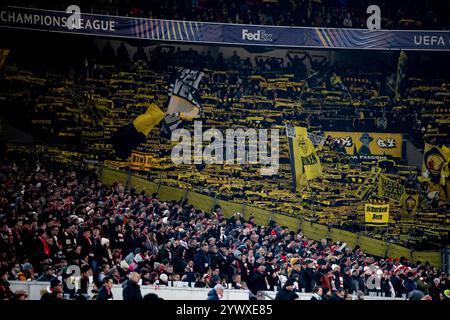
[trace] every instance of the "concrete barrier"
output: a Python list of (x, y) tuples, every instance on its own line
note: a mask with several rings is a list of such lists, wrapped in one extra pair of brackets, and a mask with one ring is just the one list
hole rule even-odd
[[(146, 294), (153, 293), (165, 300), (205, 300), (210, 289), (196, 288), (192, 288), (188, 287), (184, 288), (172, 287), (159, 287), (152, 285), (147, 286), (141, 286), (141, 292), (144, 297)], [(40, 300), (41, 292), (46, 290), (50, 283), (46, 282), (40, 282), (34, 281), (30, 282), (10, 281), (12, 291), (23, 290), (28, 293), (28, 300)], [(249, 295), (247, 290), (228, 290), (224, 290), (224, 300), (249, 300)], [(115, 300), (122, 300), (122, 285), (113, 285), (112, 292)]]
[[(147, 286), (141, 286), (141, 292), (144, 297), (146, 294), (153, 293), (165, 300), (206, 300), (209, 289), (184, 287), (186, 288), (172, 287), (158, 287), (154, 285)], [(48, 282), (40, 282), (34, 281), (30, 282), (10, 281), (12, 291), (23, 290), (28, 293), (28, 300), (40, 300), (41, 292), (46, 291), (49, 284)], [(249, 293), (245, 290), (231, 290), (226, 289), (224, 292), (224, 300), (249, 300)], [(112, 292), (115, 300), (122, 300), (122, 285), (113, 285)], [(395, 298), (369, 295), (364, 297), (365, 300), (405, 300), (405, 298)], [(271, 300), (275, 299), (277, 291), (264, 291), (261, 296), (263, 300)], [(310, 300), (313, 295), (310, 293), (297, 292), (301, 300)], [(92, 288), (91, 285), (89, 292)]]

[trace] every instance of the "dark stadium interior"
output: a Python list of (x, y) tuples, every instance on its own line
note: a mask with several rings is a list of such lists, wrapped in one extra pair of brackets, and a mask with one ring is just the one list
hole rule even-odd
[[(214, 296), (217, 285), (238, 290), (249, 290), (251, 299), (261, 299), (259, 292), (277, 290), (293, 299), (285, 286), (296, 282), (295, 292), (317, 294), (317, 287), (323, 288), (323, 299), (341, 300), (375, 292), (386, 297), (402, 298), (413, 293), (440, 301), (450, 288), (450, 274), (439, 266), (440, 251), (450, 245), (450, 184), (447, 176), (435, 184), (422, 177), (422, 157), (427, 145), (450, 148), (450, 64), (449, 51), (357, 50), (282, 48), (265, 46), (230, 46), (99, 37), (0, 28), (0, 47), (10, 51), (0, 73), (0, 299), (21, 299), (25, 292), (9, 290), (8, 281), (47, 281), (51, 287), (42, 299), (57, 299), (54, 287), (61, 286), (65, 299), (111, 299), (108, 283), (124, 286), (124, 299), (143, 299), (132, 287), (137, 276), (141, 285), (171, 286), (180, 280), (196, 288), (208, 288)], [(235, 128), (280, 129), (280, 168), (274, 176), (260, 176), (261, 165), (174, 164), (171, 159), (172, 142), (161, 134), (162, 125), (157, 125), (132, 152), (129, 159), (121, 159), (111, 144), (111, 137), (123, 126), (142, 114), (151, 103), (166, 109), (169, 88), (178, 70), (185, 68), (205, 72), (196, 97), (202, 107), (203, 130)], [(152, 18), (266, 25), (365, 28), (365, 9), (371, 0), (250, 1), (115, 1), (52, 1), (33, 4), (28, 1), (5, 1), (9, 5), (65, 10), (68, 4), (78, 4), (85, 12)], [(449, 30), (449, 2), (428, 0), (420, 2), (377, 1), (385, 12), (381, 25), (386, 29)], [(328, 137), (317, 151), (324, 173), (298, 193), (293, 186), (286, 122)], [(403, 185), (406, 193), (418, 195), (414, 212), (406, 210), (404, 203), (373, 194), (370, 203), (390, 204), (389, 222), (382, 228), (365, 224), (364, 200), (355, 194), (370, 183), (374, 167), (383, 168), (385, 176)], [(385, 155), (365, 160), (348, 157), (341, 143), (330, 136), (332, 132), (399, 135), (403, 143), (396, 147), (397, 156)], [(67, 287), (68, 265), (81, 267), (80, 285), (73, 289)], [(402, 53), (408, 61), (405, 79), (398, 81)], [(379, 274), (382, 283), (373, 291), (366, 280)], [(333, 234), (352, 235), (353, 243), (337, 240)], [(160, 190), (164, 189), (182, 195), (175, 200)], [(183, 127), (193, 132), (193, 122), (183, 122)]]

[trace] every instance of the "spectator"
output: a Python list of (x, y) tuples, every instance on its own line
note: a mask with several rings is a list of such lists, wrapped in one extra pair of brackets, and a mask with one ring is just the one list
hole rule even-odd
[(10, 288), (10, 285), (8, 281), (9, 273), (7, 268), (1, 268), (0, 271), (0, 300), (10, 300), (12, 299), (14, 294)]
[(36, 280), (39, 281), (50, 282), (54, 277), (54, 271), (52, 266), (47, 265), (47, 266), (44, 267), (43, 272)]
[(347, 267), (344, 269), (343, 280), (343, 288), (350, 294), (352, 294), (357, 291), (356, 290), (355, 285), (351, 276), (352, 274), (352, 273), (349, 267)]
[(441, 297), (442, 291), (440, 280), (439, 278), (437, 278), (433, 279), (433, 282), (429, 290), (429, 295), (431, 296), (432, 300), (442, 300)]
[(56, 278), (54, 278), (50, 280), (50, 285), (47, 289), (41, 296), (41, 300), (46, 301), (51, 301), (62, 300), (64, 299), (63, 292), (63, 286), (61, 282), (61, 281)]
[(340, 301), (345, 300), (346, 293), (344, 289), (342, 288), (334, 292), (329, 299), (331, 301)]
[(316, 286), (313, 291), (313, 296), (312, 294), (311, 300), (324, 300), (323, 297), (323, 289), (320, 287)]
[(264, 265), (260, 264), (255, 264), (255, 270), (250, 278), (250, 280), (249, 285), (248, 283), (249, 288), (254, 295), (257, 295), (258, 291), (264, 291), (268, 290), (268, 282), (267, 277), (265, 272), (266, 268)]
[(113, 300), (114, 299), (112, 291), (113, 284), (113, 280), (109, 277), (104, 277), (102, 281), (104, 283), (98, 292), (97, 299), (99, 301)]
[(140, 275), (136, 272), (132, 272), (128, 281), (124, 283), (123, 288), (123, 300), (128, 301), (138, 301), (142, 300), (142, 297), (140, 287), (138, 283), (140, 279)]
[(208, 293), (207, 298), (207, 300), (222, 300), (223, 298), (224, 291), (224, 287), (220, 284), (216, 284)]
[(275, 300), (294, 300), (298, 299), (298, 295), (293, 291), (294, 289), (294, 282), (292, 279), (288, 279), (280, 291), (278, 291), (276, 295)]

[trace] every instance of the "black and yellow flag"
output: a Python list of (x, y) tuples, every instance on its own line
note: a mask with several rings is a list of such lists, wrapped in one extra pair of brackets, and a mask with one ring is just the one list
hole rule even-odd
[(395, 100), (398, 101), (401, 97), (402, 87), (403, 89), (405, 81), (406, 76), (407, 58), (407, 57), (406, 53), (402, 50), (401, 49), (398, 61), (397, 70), (397, 74), (395, 92)]
[(369, 199), (372, 194), (376, 189), (378, 185), (379, 178), (382, 173), (382, 169), (375, 166), (371, 168), (371, 172), (370, 173), (364, 181), (364, 183), (359, 186), (357, 190), (355, 195), (360, 199), (365, 201)]
[(145, 113), (140, 115), (130, 123), (119, 128), (111, 138), (111, 142), (118, 158), (125, 159), (131, 155), (132, 150), (136, 148), (140, 144), (145, 142), (147, 136), (152, 128), (156, 126), (164, 117), (164, 112), (155, 104), (150, 104), (150, 105)]
[(322, 168), (320, 161), (313, 144), (309, 138), (308, 139), (307, 129), (303, 127), (287, 127), (286, 129), (287, 133), (291, 163), (291, 167), (294, 184), (294, 189), (297, 191), (301, 191), (308, 181), (323, 175)]
[(167, 109), (167, 114), (162, 122), (161, 129), (161, 137), (170, 139), (173, 131), (182, 126), (185, 120), (190, 121), (198, 117), (201, 111), (201, 107), (197, 99), (200, 83), (205, 73), (196, 70), (186, 69), (179, 69), (175, 81), (170, 85), (169, 94), (170, 98)]

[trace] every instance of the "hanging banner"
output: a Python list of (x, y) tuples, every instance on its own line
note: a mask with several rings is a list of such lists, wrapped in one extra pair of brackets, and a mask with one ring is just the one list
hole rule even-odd
[(384, 160), (390, 157), (402, 159), (402, 149), (403, 145), (402, 134), (398, 133), (386, 133), (364, 132), (345, 132), (325, 131), (325, 136), (330, 138), (338, 147), (337, 151), (349, 155), (353, 158), (363, 160)]
[(417, 193), (413, 194), (409, 194), (405, 192), (402, 197), (401, 199), (402, 207), (402, 216), (408, 216), (415, 215), (417, 211), (417, 208), (419, 204), (419, 196)]
[(371, 195), (376, 189), (378, 185), (378, 179), (382, 172), (382, 169), (378, 167), (372, 167), (371, 173), (370, 173), (366, 179), (363, 184), (362, 183), (358, 189), (357, 188), (356, 195), (357, 197), (362, 200), (368, 200)]
[(389, 178), (384, 175), (380, 175), (379, 181), (378, 184), (378, 196), (388, 198), (398, 202), (400, 202), (405, 190), (404, 186), (394, 180)]
[(375, 49), (434, 50), (443, 51), (450, 50), (450, 31), (388, 30), (378, 30), (333, 28), (244, 25), (190, 21), (167, 20), (91, 14), (70, 10), (70, 12), (16, 7), (5, 7), (0, 9), (0, 27), (15, 28), (32, 30), (81, 34), (99, 36), (130, 38), (175, 42), (198, 42), (203, 43), (292, 47), (315, 48)]
[(424, 149), (424, 154), (422, 168), (422, 178), (429, 180), (429, 188), (433, 188), (437, 190), (439, 194), (439, 198), (443, 201), (450, 203), (450, 171), (449, 167), (450, 157), (450, 148), (445, 146), (439, 147), (426, 143)]
[(446, 170), (445, 164), (450, 161), (450, 149), (445, 146), (440, 147), (434, 146), (430, 144), (425, 143), (424, 152), (423, 162), (422, 167), (422, 177), (430, 178), (432, 182), (437, 183), (441, 183), (441, 175), (442, 169)]
[(388, 224), (389, 218), (389, 204), (365, 204), (365, 219), (366, 225), (371, 226), (385, 226)]

